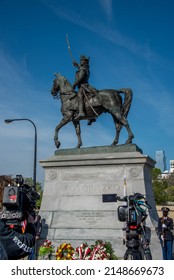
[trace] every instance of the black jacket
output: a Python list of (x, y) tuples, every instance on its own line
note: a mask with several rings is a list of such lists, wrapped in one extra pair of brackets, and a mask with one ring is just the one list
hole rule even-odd
[(8, 259), (7, 254), (0, 240), (0, 260), (7, 260)]
[(75, 78), (74, 87), (77, 86), (78, 86), (78, 89), (81, 85), (82, 84), (88, 84), (89, 76), (90, 76), (89, 65), (88, 66), (87, 64), (82, 66), (80, 65), (77, 67), (79, 68), (76, 72)]
[(32, 223), (27, 224), (25, 233), (20, 233), (8, 227), (3, 220), (0, 220), (0, 241), (2, 244), (7, 254), (9, 260), (16, 260), (24, 257), (30, 254), (34, 245), (35, 245), (35, 229)]

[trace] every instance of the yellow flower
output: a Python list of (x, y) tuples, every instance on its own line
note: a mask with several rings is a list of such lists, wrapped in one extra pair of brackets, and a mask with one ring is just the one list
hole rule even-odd
[(55, 259), (60, 260), (68, 260), (72, 259), (72, 255), (74, 252), (74, 248), (70, 245), (72, 244), (66, 243), (64, 243), (60, 245), (57, 249), (56, 254), (57, 258)]

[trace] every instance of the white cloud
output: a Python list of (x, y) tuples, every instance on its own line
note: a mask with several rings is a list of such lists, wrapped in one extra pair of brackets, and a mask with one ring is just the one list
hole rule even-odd
[(106, 14), (108, 19), (111, 20), (112, 18), (112, 0), (100, 0), (101, 5), (103, 9)]

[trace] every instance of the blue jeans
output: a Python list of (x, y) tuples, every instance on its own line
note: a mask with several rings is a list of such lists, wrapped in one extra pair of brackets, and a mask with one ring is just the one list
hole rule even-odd
[(163, 240), (160, 240), (162, 249), (163, 259), (164, 260), (171, 260), (173, 259), (172, 252), (173, 240), (169, 240), (168, 242), (168, 240), (164, 242), (164, 245), (162, 241)]

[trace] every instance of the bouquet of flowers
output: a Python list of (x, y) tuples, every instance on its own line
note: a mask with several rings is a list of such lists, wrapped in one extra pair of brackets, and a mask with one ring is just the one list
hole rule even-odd
[(73, 259), (76, 260), (114, 260), (118, 259), (114, 254), (111, 243), (109, 242), (104, 242), (101, 240), (97, 240), (94, 245), (88, 246), (87, 242), (82, 244), (78, 247), (77, 247), (73, 255)]
[(92, 250), (88, 244), (86, 243), (81, 244), (79, 247), (77, 247), (74, 253), (72, 258), (74, 259), (72, 260), (89, 260), (90, 258), (91, 250)]
[(43, 244), (39, 247), (39, 256), (43, 256), (51, 254), (55, 252), (54, 247), (54, 246), (51, 241), (47, 240), (45, 240)]
[(114, 253), (114, 251), (110, 242), (104, 242), (101, 240), (97, 240), (94, 245), (91, 246), (92, 250), (91, 255), (91, 260), (114, 260), (118, 259)]
[(56, 254), (56, 260), (72, 260), (72, 257), (74, 253), (74, 249), (71, 245), (70, 243), (65, 243), (61, 244), (57, 249)]

